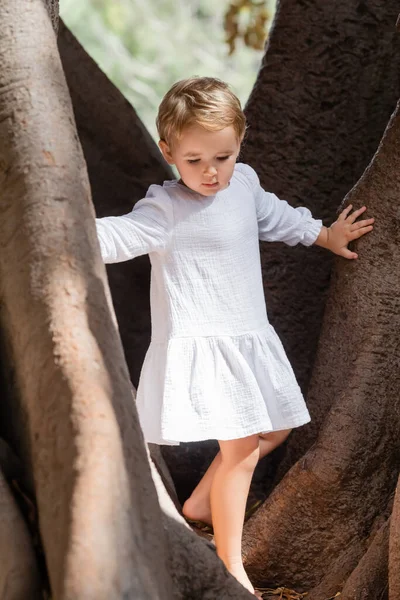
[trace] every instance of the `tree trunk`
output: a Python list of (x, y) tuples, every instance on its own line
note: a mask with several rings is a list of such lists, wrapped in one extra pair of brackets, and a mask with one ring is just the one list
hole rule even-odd
[(38, 600), (42, 599), (40, 577), (29, 533), (12, 495), (0, 470), (0, 600)]
[(376, 598), (380, 600), (388, 600), (388, 547), (390, 518), (381, 527), (359, 563), (346, 582), (339, 600), (368, 600)]
[[(387, 128), (375, 157), (359, 182), (346, 198), (346, 202), (357, 206), (365, 203), (376, 220), (376, 227), (373, 233), (359, 242), (360, 258), (356, 261), (337, 260), (329, 295), (309, 396), (312, 401), (333, 405), (316, 443), (285, 477), (245, 528), (244, 542), (248, 564), (256, 581), (285, 581), (292, 586), (309, 590), (317, 585), (321, 598), (332, 593), (332, 587), (339, 588), (363, 556), (365, 543), (376, 520), (380, 518), (394, 490), (398, 475), (399, 453), (398, 433), (399, 429), (400, 305), (398, 269), (394, 268), (400, 261), (400, 252), (398, 199), (400, 194), (400, 103)], [(331, 574), (336, 571), (335, 584)]]
[(0, 235), (2, 250), (0, 257), (1, 322), (7, 339), (10, 360), (15, 366), (15, 378), (22, 410), (12, 413), (25, 416), (25, 421), (17, 422), (24, 443), (17, 449), (25, 463), (31, 464), (35, 483), (41, 530), (53, 594), (59, 599), (172, 598), (171, 580), (166, 567), (166, 539), (159, 525), (161, 517), (136, 413), (132, 404), (130, 383), (119, 340), (108, 306), (105, 270), (99, 255), (88, 182), (52, 26), (41, 1), (5, 0), (0, 7), (1, 38), (0, 45), (0, 166), (1, 204)]

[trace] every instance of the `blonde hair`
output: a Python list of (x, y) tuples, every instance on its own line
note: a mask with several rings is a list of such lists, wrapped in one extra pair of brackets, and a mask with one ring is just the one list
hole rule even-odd
[(171, 145), (173, 141), (179, 138), (186, 127), (193, 125), (199, 125), (210, 131), (217, 131), (229, 126), (233, 126), (239, 140), (241, 141), (244, 135), (246, 127), (246, 120), (239, 100), (226, 83), (218, 79), (210, 77), (193, 77), (176, 82), (165, 95), (160, 105), (156, 121), (157, 128), (160, 139)]

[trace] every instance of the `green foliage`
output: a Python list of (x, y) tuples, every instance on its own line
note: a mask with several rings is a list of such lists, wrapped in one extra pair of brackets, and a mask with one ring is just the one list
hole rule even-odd
[[(225, 18), (234, 3), (222, 0), (60, 0), (60, 15), (87, 51), (131, 103), (152, 135), (157, 136), (154, 123), (159, 103), (165, 93), (176, 80), (194, 75), (206, 75), (218, 77), (228, 82), (244, 104), (247, 99), (255, 80), (263, 52), (247, 46), (239, 28), (235, 37), (235, 52), (230, 54), (231, 45), (226, 42), (226, 33), (224, 29)], [(268, 0), (262, 3), (269, 6), (272, 12), (275, 0)], [(242, 8), (237, 14), (242, 19), (247, 17)], [(253, 4), (260, 4), (259, 0), (253, 0)]]

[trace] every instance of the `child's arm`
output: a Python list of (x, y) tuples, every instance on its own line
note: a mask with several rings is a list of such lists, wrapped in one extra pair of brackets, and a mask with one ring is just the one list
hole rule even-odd
[(137, 202), (132, 211), (128, 214), (121, 216), (100, 218), (96, 219), (97, 232), (102, 256), (105, 263), (112, 263), (125, 261), (150, 252), (162, 252), (166, 247), (170, 238), (173, 220), (171, 200), (167, 193), (159, 186), (151, 186), (145, 198)]
[(281, 241), (291, 246), (300, 243), (307, 246), (313, 245), (320, 234), (322, 227), (322, 221), (313, 218), (310, 211), (304, 207), (294, 208), (285, 201), (279, 199), (275, 194), (267, 192), (261, 187), (257, 174), (249, 165), (239, 164), (235, 168), (246, 177), (247, 183), (251, 190), (254, 196), (257, 216), (259, 239), (263, 241)]
[(367, 210), (365, 206), (351, 213), (352, 205), (348, 205), (341, 213), (336, 221), (328, 228), (323, 226), (315, 242), (315, 244), (328, 249), (337, 254), (349, 259), (355, 259), (359, 256), (347, 248), (349, 242), (359, 238), (373, 229), (374, 218), (367, 219), (356, 222), (356, 219)]
[(293, 208), (285, 201), (280, 200), (273, 194), (265, 191), (261, 186), (257, 175), (253, 169), (247, 165), (241, 164), (236, 167), (247, 179), (255, 197), (259, 235), (259, 240), (272, 241), (282, 241), (291, 246), (300, 243), (307, 246), (315, 244), (325, 247), (335, 253), (348, 258), (357, 258), (357, 254), (347, 249), (349, 242), (360, 237), (371, 230), (374, 219), (370, 219), (354, 222), (367, 208), (364, 207), (350, 214), (351, 205), (342, 212), (336, 222), (328, 228), (322, 225), (322, 221), (313, 218), (310, 211), (304, 207)]

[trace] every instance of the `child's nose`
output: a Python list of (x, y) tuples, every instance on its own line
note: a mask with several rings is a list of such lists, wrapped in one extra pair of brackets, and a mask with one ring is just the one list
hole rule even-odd
[(211, 165), (207, 167), (206, 172), (207, 174), (212, 176), (216, 174), (217, 174), (217, 169), (212, 165)]

